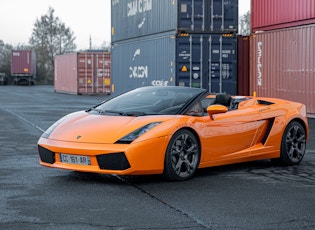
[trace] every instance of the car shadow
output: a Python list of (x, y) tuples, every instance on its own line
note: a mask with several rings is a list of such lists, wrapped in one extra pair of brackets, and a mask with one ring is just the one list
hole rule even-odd
[[(208, 177), (231, 175), (240, 174), (251, 174), (258, 171), (271, 171), (275, 172), (280, 171), (293, 171), (298, 168), (308, 167), (308, 163), (302, 161), (301, 165), (293, 166), (286, 166), (272, 162), (269, 160), (262, 160), (256, 161), (220, 166), (198, 169), (195, 175), (191, 179), (185, 182), (197, 179)], [(66, 175), (62, 175), (63, 179), (74, 182), (97, 183), (109, 184), (118, 185), (126, 185), (139, 186), (148, 184), (173, 183), (183, 183), (180, 181), (171, 181), (167, 179), (161, 175), (148, 175), (126, 176), (100, 174), (81, 172), (71, 172)]]
[[(108, 183), (115, 184), (136, 184), (157, 183), (161, 183), (174, 182), (167, 179), (161, 175), (145, 175), (129, 176), (131, 175), (126, 176), (114, 175), (100, 174), (84, 172), (73, 171), (68, 173), (66, 177), (68, 177), (67, 180), (75, 181), (79, 181), (89, 183), (103, 183), (110, 184)], [(251, 162), (236, 164), (206, 168), (202, 169), (198, 169), (192, 180), (197, 177), (201, 177), (212, 176), (233, 172), (240, 171), (245, 171), (254, 168), (266, 168), (271, 167), (276, 165), (268, 161), (257, 161), (255, 162)]]

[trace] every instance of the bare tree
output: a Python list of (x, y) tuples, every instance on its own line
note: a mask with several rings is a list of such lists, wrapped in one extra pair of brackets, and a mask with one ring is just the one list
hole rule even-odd
[(0, 72), (3, 73), (4, 73), (9, 76), (10, 74), (10, 65), (11, 51), (13, 47), (11, 45), (7, 44), (5, 44), (1, 39), (0, 42)]
[(239, 33), (242, 35), (249, 35), (250, 33), (250, 12), (248, 11), (243, 15), (241, 15), (239, 22), (239, 28), (240, 26)]
[(70, 28), (66, 27), (64, 23), (60, 21), (59, 17), (55, 17), (53, 8), (49, 7), (47, 15), (43, 15), (35, 22), (31, 38), (30, 38), (29, 42), (33, 47), (36, 53), (37, 59), (37, 77), (41, 80), (48, 83), (52, 83), (54, 74), (54, 56), (75, 51), (76, 47), (74, 35)]

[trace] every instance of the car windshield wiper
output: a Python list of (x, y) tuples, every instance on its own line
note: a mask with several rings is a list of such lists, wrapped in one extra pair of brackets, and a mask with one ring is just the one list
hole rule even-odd
[(102, 115), (107, 114), (114, 114), (123, 115), (124, 113), (119, 111), (109, 110), (105, 110), (93, 108), (90, 109), (86, 112), (92, 112), (90, 111), (97, 112), (97, 113)]
[(123, 116), (133, 116), (138, 117), (138, 116), (155, 115), (159, 113), (148, 113), (136, 111), (131, 111), (125, 112), (113, 110), (104, 110), (93, 108), (88, 111), (93, 111), (97, 112), (97, 113), (102, 115), (109, 114), (113, 114)]
[(121, 115), (126, 116), (143, 116), (147, 115), (147, 114), (143, 112), (133, 111), (128, 111), (130, 112), (125, 112)]

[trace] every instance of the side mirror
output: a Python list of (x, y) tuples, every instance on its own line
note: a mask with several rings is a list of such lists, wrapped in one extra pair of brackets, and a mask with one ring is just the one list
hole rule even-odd
[(212, 121), (213, 119), (213, 115), (217, 114), (224, 113), (228, 112), (228, 108), (226, 106), (220, 105), (212, 105), (207, 108), (207, 112), (208, 114), (211, 119)]

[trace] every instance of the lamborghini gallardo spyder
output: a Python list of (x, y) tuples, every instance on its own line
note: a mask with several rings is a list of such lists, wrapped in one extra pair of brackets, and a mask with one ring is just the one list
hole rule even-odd
[(308, 126), (305, 105), (298, 103), (280, 99), (243, 96), (231, 96), (225, 93), (210, 96), (206, 90), (186, 87), (151, 87), (139, 88), (110, 99), (88, 110), (72, 113), (60, 119), (44, 132), (38, 142), (38, 148), (41, 165), (49, 167), (85, 172), (122, 175), (161, 174), (171, 180), (185, 180), (191, 178), (198, 168), (202, 168), (256, 160), (268, 159), (287, 165), (295, 165), (300, 163), (305, 153), (308, 136)]

